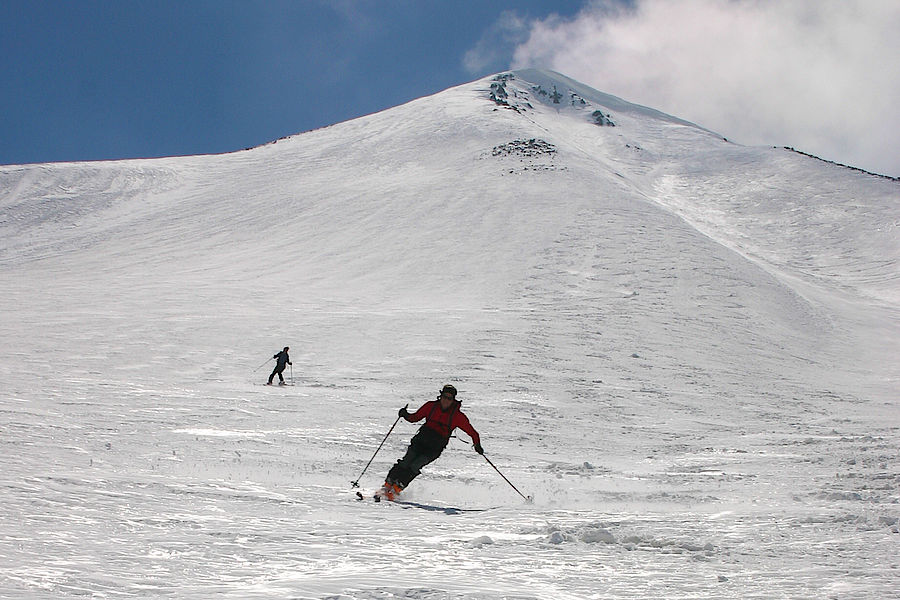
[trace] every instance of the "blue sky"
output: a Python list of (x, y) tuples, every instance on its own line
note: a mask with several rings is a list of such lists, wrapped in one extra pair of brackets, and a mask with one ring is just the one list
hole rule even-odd
[[(263, 1), (3, 0), (0, 11), (0, 164), (178, 155), (232, 151), (388, 108), (509, 67), (511, 44), (477, 74), (464, 67), (464, 56), (500, 18), (505, 4), (479, 1)], [(575, 15), (584, 2), (516, 1), (517, 15), (542, 19), (550, 14)]]
[(900, 176), (900, 35), (900, 0), (519, 0), (513, 4), (471, 0), (3, 0), (0, 4), (0, 164), (163, 156), (234, 151), (391, 107), (502, 70), (523, 67), (551, 68), (604, 92), (692, 121), (741, 144), (792, 146), (827, 159), (889, 175)]

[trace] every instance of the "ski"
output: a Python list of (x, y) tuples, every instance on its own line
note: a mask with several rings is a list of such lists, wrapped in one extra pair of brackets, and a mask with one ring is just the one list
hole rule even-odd
[(367, 499), (367, 498), (377, 503), (381, 502), (383, 500), (387, 502), (394, 501), (379, 496), (377, 492), (369, 496), (364, 496), (362, 492), (356, 491), (355, 493), (357, 501), (363, 501)]
[[(381, 498), (377, 493), (371, 496), (371, 500), (376, 503), (381, 503), (397, 505), (405, 509), (418, 509), (433, 512), (442, 512), (449, 515), (468, 513), (484, 512), (493, 509), (489, 508), (466, 508), (423, 503), (397, 499), (391, 500)], [(363, 501), (367, 498), (359, 491), (355, 491), (357, 501)]]
[[(379, 504), (383, 500), (387, 502), (392, 502), (392, 500), (383, 499), (376, 491), (373, 495), (368, 498), (375, 502)], [(366, 500), (366, 496), (363, 495), (361, 491), (356, 491), (355, 493), (357, 501), (362, 501)]]

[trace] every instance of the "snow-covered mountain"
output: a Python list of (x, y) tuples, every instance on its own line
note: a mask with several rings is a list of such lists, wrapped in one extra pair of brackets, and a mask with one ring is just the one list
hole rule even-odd
[[(900, 512), (900, 234), (900, 182), (817, 160), (785, 148), (742, 147), (696, 125), (588, 88), (555, 72), (526, 70), (493, 76), (369, 116), (227, 155), (112, 162), (0, 166), (0, 405), (6, 451), (0, 464), (0, 597), (471, 598), (883, 598), (900, 595), (896, 553)], [(492, 462), (535, 503), (527, 505), (460, 434), (402, 495), (419, 506), (356, 502), (351, 488), (405, 404), (416, 407), (453, 382)], [(404, 450), (416, 427), (400, 422), (359, 482), (370, 493)], [(266, 387), (271, 354), (291, 345), (293, 387)]]

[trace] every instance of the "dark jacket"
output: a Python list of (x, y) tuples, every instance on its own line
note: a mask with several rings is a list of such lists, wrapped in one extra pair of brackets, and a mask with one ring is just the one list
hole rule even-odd
[(277, 368), (283, 369), (285, 366), (285, 364), (291, 364), (288, 352), (282, 351), (273, 356), (274, 359), (277, 359)]

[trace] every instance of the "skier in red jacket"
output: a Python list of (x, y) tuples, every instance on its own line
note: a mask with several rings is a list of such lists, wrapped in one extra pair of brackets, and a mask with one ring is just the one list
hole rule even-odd
[(475, 451), (483, 455), (484, 451), (480, 443), (480, 436), (460, 409), (461, 402), (456, 400), (457, 391), (455, 387), (448, 384), (443, 387), (437, 400), (427, 402), (414, 413), (410, 414), (405, 407), (400, 409), (399, 416), (410, 422), (425, 421), (411, 441), (406, 453), (390, 470), (383, 486), (375, 495), (376, 501), (383, 499), (393, 500), (421, 472), (421, 468), (437, 459), (447, 445), (451, 434), (455, 428), (461, 429), (472, 438)]

